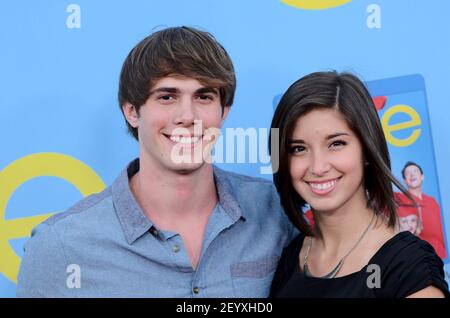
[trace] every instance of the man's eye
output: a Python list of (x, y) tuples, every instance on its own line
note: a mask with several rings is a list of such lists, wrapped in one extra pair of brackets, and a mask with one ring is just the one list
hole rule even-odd
[(168, 95), (163, 95), (158, 97), (159, 100), (168, 101), (174, 98), (172, 97), (174, 96)]
[(204, 95), (199, 95), (198, 98), (199, 99), (203, 101), (209, 101), (214, 99), (215, 98), (211, 95), (207, 95), (208, 94)]

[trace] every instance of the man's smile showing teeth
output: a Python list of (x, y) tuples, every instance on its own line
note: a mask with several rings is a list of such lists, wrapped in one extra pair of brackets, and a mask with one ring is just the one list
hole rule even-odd
[(337, 178), (337, 179), (325, 181), (326, 182), (307, 182), (309, 185), (313, 193), (320, 195), (324, 195), (327, 194), (332, 191), (335, 187), (339, 180), (339, 178)]
[(200, 137), (196, 136), (189, 137), (187, 136), (171, 136), (169, 137), (172, 142), (183, 144), (193, 144), (197, 143), (200, 139)]

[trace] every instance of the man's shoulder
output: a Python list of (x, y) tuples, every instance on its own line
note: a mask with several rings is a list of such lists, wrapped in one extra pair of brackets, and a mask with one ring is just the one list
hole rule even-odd
[[(102, 191), (98, 193), (92, 194), (82, 199), (76, 203), (71, 207), (65, 211), (54, 215), (50, 217), (42, 223), (48, 226), (56, 226), (61, 223), (69, 222), (73, 220), (77, 220), (76, 216), (77, 217), (85, 219), (91, 217), (95, 217), (96, 211), (103, 210), (112, 206), (111, 199), (111, 188), (109, 187)], [(86, 220), (82, 221), (85, 222)]]
[(274, 185), (272, 181), (264, 178), (246, 175), (230, 171), (224, 170), (215, 166), (214, 169), (214, 174), (222, 178), (226, 178), (229, 182), (230, 181), (234, 184), (253, 186), (258, 186), (274, 188)]
[(58, 258), (64, 248), (62, 247), (72, 246), (75, 250), (84, 244), (91, 244), (91, 239), (96, 236), (99, 231), (99, 224), (103, 230), (109, 226), (115, 226), (116, 221), (114, 221), (115, 216), (112, 212), (113, 206), (109, 187), (100, 193), (90, 195), (80, 201), (67, 210), (56, 214), (34, 227), (31, 233), (31, 238), (26, 242), (25, 247), (27, 258), (33, 262), (36, 260), (41, 261), (43, 255), (50, 259)]
[(413, 205), (413, 202), (407, 197), (405, 193), (398, 191), (400, 192), (394, 192), (394, 198), (399, 205), (402, 206), (409, 206)]
[(250, 176), (215, 168), (214, 172), (216, 179), (216, 184), (220, 191), (220, 188), (224, 189), (234, 197), (241, 206), (241, 208), (247, 208), (247, 212), (253, 209), (259, 213), (264, 213), (261, 211), (267, 211), (267, 213), (274, 210), (281, 210), (279, 195), (273, 182), (263, 178)]
[(67, 210), (52, 216), (45, 221), (33, 228), (30, 239), (25, 243), (23, 256), (19, 275), (17, 295), (21, 297), (62, 297), (67, 292), (65, 279), (66, 275), (61, 275), (74, 258), (80, 263), (83, 259), (82, 252), (86, 246), (93, 246), (92, 238), (99, 232), (99, 223), (103, 229), (108, 220), (107, 211), (111, 211), (112, 203), (109, 187), (100, 193), (91, 195), (83, 199)]
[(276, 201), (279, 205), (279, 198), (278, 193), (274, 184), (271, 180), (237, 173), (220, 169), (215, 167), (214, 172), (216, 179), (216, 185), (219, 181), (222, 187), (226, 187), (238, 201), (252, 201), (257, 198), (259, 202), (264, 202), (268, 203)]
[(436, 199), (432, 196), (422, 193), (423, 201), (427, 201), (432, 203), (433, 204), (438, 206), (439, 208), (439, 205)]

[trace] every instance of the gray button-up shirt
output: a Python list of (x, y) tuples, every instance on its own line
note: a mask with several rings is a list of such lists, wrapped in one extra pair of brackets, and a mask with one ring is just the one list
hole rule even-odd
[(155, 227), (140, 208), (129, 187), (129, 178), (139, 170), (139, 161), (135, 160), (125, 169), (111, 186), (100, 193), (85, 198), (66, 212), (53, 216), (33, 230), (31, 239), (27, 241), (19, 275), (17, 293), (18, 297), (267, 297), (275, 269), (283, 249), (297, 233), (282, 211), (276, 190), (270, 181), (236, 174), (214, 167), (214, 176), (219, 202), (210, 215), (203, 239), (201, 255), (197, 268), (193, 269), (181, 236), (177, 233), (161, 230)]

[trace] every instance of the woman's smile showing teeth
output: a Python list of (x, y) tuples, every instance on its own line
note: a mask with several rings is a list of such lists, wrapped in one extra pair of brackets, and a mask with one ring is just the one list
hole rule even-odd
[(335, 179), (323, 181), (306, 181), (309, 185), (311, 190), (314, 194), (321, 195), (325, 195), (329, 193), (333, 190), (334, 190), (340, 178)]

